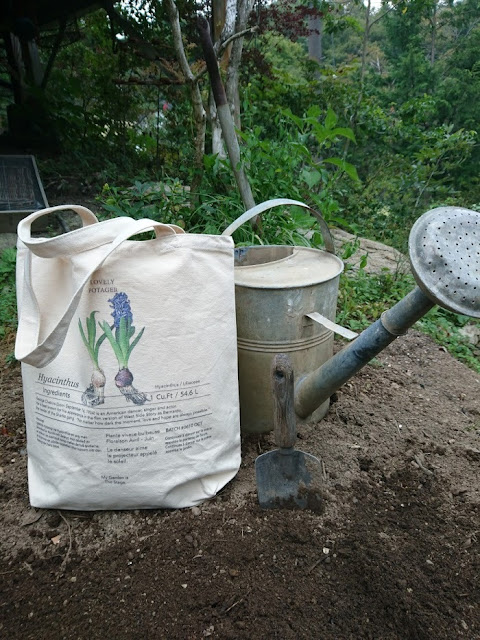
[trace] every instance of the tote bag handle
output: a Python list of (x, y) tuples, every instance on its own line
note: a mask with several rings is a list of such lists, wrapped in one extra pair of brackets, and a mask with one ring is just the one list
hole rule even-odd
[(240, 216), (223, 231), (222, 235), (231, 235), (242, 225), (256, 216), (274, 207), (287, 205), (298, 206), (307, 209), (317, 220), (321, 230), (325, 246), (326, 251), (335, 254), (335, 250), (333, 240), (327, 224), (321, 214), (306, 204), (299, 201), (283, 198), (279, 198), (266, 201), (248, 210)]
[[(72, 319), (77, 308), (84, 288), (93, 274), (118, 247), (127, 239), (142, 232), (154, 229), (157, 239), (167, 235), (183, 234), (184, 230), (176, 225), (168, 225), (147, 219), (135, 220), (128, 218), (117, 218), (101, 222), (86, 208), (68, 205), (61, 207), (54, 207), (35, 212), (20, 222), (18, 229), (19, 240), (24, 243), (29, 250), (25, 254), (23, 292), (16, 341), (15, 358), (36, 367), (44, 367), (55, 359), (62, 346)], [(40, 342), (39, 333), (42, 317), (42, 310), (35, 295), (32, 284), (32, 253), (43, 258), (70, 257), (74, 260), (75, 254), (103, 246), (103, 251), (99, 252), (85, 270), (80, 267), (74, 270), (74, 291), (70, 299), (66, 301), (61, 316), (47, 336)], [(74, 209), (80, 216), (84, 224), (82, 228), (54, 238), (31, 238), (31, 223), (37, 218), (58, 209)]]
[[(74, 255), (112, 242), (121, 231), (131, 226), (134, 220), (125, 216), (113, 218), (100, 223), (96, 217), (89, 209), (79, 205), (61, 205), (59, 206), (51, 207), (37, 211), (20, 221), (17, 230), (18, 238), (29, 248), (31, 252), (39, 257), (46, 258), (63, 257), (68, 258)], [(51, 213), (64, 210), (72, 210), (81, 217), (83, 227), (64, 234), (50, 238), (34, 238), (31, 234), (32, 223), (36, 220)]]

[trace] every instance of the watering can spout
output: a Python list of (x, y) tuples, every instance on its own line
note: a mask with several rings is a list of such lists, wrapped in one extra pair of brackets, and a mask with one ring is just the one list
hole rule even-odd
[(448, 310), (476, 318), (480, 317), (480, 297), (477, 290), (480, 271), (478, 240), (480, 221), (480, 213), (457, 207), (440, 207), (426, 213), (415, 222), (409, 235), (409, 254), (412, 271), (418, 286), (362, 333), (349, 345), (313, 372), (298, 380), (296, 387), (295, 408), (298, 417), (306, 418), (343, 384), (397, 337), (402, 334), (433, 307), (437, 304)]
[(403, 334), (436, 304), (422, 292), (420, 288), (417, 287), (393, 307), (384, 313), (381, 318), (365, 330), (350, 344), (317, 369), (299, 380), (296, 385), (295, 392), (295, 412), (301, 418), (307, 418), (338, 389), (381, 351), (399, 336)]

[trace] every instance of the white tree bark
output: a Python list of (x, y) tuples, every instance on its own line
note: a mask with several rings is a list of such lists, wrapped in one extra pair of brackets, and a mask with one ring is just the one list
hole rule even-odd
[[(239, 74), (243, 48), (243, 37), (239, 37), (228, 46), (222, 60), (221, 67), (226, 68), (226, 77), (225, 88), (230, 109), (237, 129), (241, 128), (239, 85)], [(213, 44), (218, 45), (231, 38), (234, 34), (243, 32), (246, 28), (248, 18), (253, 8), (254, 0), (225, 0), (225, 22), (221, 34), (219, 42)], [(222, 134), (214, 102), (210, 100), (210, 109), (209, 113), (212, 131), (212, 152), (222, 157), (226, 157)]]
[(212, 141), (212, 153), (218, 155), (219, 158), (224, 159), (227, 157), (225, 146), (223, 140), (222, 131), (215, 103), (212, 92), (210, 90), (209, 99), (209, 119), (211, 127)]
[(220, 38), (222, 42), (225, 41), (232, 36), (235, 32), (236, 21), (237, 13), (237, 6), (238, 0), (226, 0), (225, 21), (221, 34)]
[[(225, 88), (228, 102), (236, 127), (240, 129), (239, 73), (243, 47), (243, 39), (248, 19), (254, 4), (254, 0), (222, 0), (218, 0), (213, 5), (215, 14), (214, 19), (215, 31), (221, 33), (219, 40), (214, 45), (218, 51), (222, 43), (232, 38), (225, 50), (223, 61), (227, 68)], [(205, 152), (205, 136), (206, 114), (201, 95), (198, 78), (193, 73), (189, 65), (183, 44), (178, 9), (174, 0), (163, 0), (171, 25), (176, 56), (186, 81), (190, 86), (195, 128), (195, 167), (203, 168), (203, 156)], [(208, 114), (212, 130), (212, 152), (223, 158), (227, 156), (225, 149), (222, 132), (214, 100), (210, 97), (208, 105)], [(223, 26), (219, 23), (224, 19)]]
[[(237, 4), (238, 0), (220, 0), (222, 3), (222, 9), (220, 19), (224, 20), (223, 24), (220, 31), (220, 24), (215, 16), (215, 4), (214, 9), (215, 36), (220, 32), (219, 36), (213, 45), (217, 47), (230, 38), (235, 32), (237, 12)], [(212, 136), (212, 153), (217, 155), (221, 158), (227, 157), (220, 123), (217, 112), (215, 103), (210, 93), (209, 104), (209, 118), (211, 126)], [(221, 68), (228, 67), (231, 51), (231, 44), (226, 50), (222, 56)]]
[[(232, 49), (227, 70), (226, 89), (227, 97), (237, 130), (241, 128), (239, 85), (239, 74), (241, 61), (243, 50), (243, 37), (233, 41)], [(249, 16), (253, 8), (254, 0), (237, 0), (237, 16), (235, 29), (236, 33), (245, 31)]]

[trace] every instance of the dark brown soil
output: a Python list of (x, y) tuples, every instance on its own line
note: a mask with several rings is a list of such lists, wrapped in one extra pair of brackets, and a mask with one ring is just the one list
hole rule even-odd
[[(399, 340), (341, 389), (326, 418), (319, 423), (300, 425), (298, 448), (323, 459), (325, 510), (321, 515), (308, 510), (260, 510), (256, 498), (253, 463), (257, 455), (274, 448), (272, 435), (244, 439), (242, 467), (236, 479), (215, 499), (196, 508), (179, 511), (155, 511), (82, 513), (31, 509), (28, 503), (26, 476), (26, 448), (19, 368), (1, 365), (2, 406), (0, 410), (2, 531), (0, 542), (0, 636), (12, 640), (101, 639), (114, 638), (217, 639), (414, 640), (479, 639), (480, 626), (480, 377), (461, 365), (426, 337), (413, 331)], [(4, 353), (12, 347), (3, 343)]]

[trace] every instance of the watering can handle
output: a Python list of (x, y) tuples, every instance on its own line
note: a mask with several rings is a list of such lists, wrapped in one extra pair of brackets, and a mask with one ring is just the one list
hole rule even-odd
[(327, 224), (321, 214), (306, 204), (299, 201), (283, 198), (279, 198), (266, 201), (260, 204), (255, 206), (244, 213), (226, 228), (221, 235), (232, 235), (241, 225), (265, 211), (278, 206), (289, 205), (298, 206), (308, 210), (318, 221), (324, 241), (326, 251), (335, 254), (335, 250), (333, 240)]

